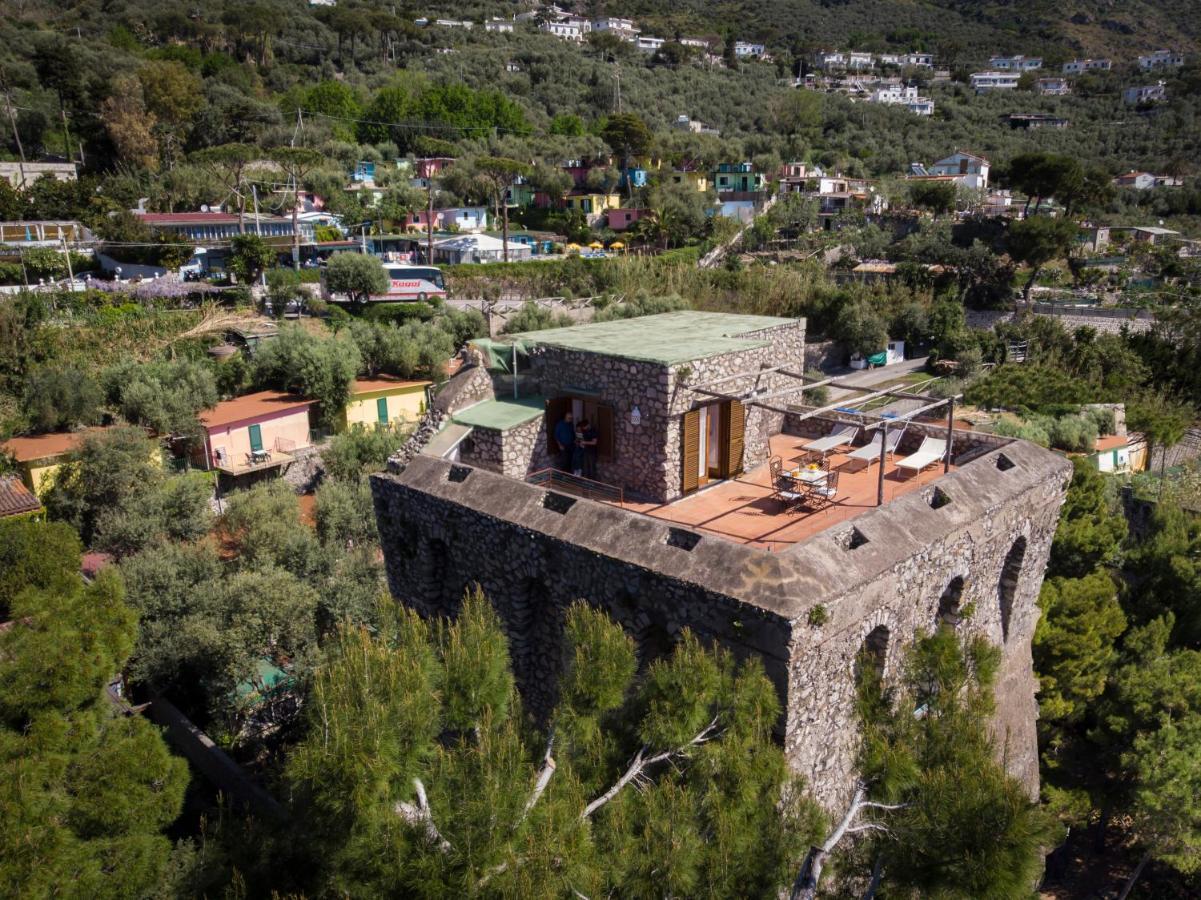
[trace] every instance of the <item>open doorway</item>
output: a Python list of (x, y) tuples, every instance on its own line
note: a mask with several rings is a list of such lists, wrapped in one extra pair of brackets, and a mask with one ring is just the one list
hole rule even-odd
[(682, 491), (687, 493), (712, 482), (732, 477), (742, 471), (744, 450), (745, 410), (742, 404), (735, 399), (704, 404), (684, 414), (682, 430)]

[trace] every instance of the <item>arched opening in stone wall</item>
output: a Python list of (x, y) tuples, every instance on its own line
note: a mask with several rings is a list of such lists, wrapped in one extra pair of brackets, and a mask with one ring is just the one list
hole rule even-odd
[(856, 657), (855, 666), (855, 675), (857, 684), (865, 677), (870, 677), (876, 680), (883, 679), (890, 639), (890, 630), (885, 625), (878, 625), (865, 637)]
[(957, 576), (950, 581), (940, 597), (935, 627), (945, 626), (953, 628), (962, 622), (961, 607), (965, 582), (963, 576)]
[(1023, 536), (1017, 539), (1009, 550), (1001, 569), (998, 585), (998, 593), (1003, 641), (1008, 641), (1014, 601), (1027, 547), (1027, 539)]
[(555, 698), (561, 666), (563, 631), (563, 616), (545, 581), (539, 577), (530, 577), (525, 580), (511, 620), (514, 632), (510, 636), (511, 652), (517, 679), (528, 705), (536, 715), (548, 714)]
[(449, 612), (456, 608), (460, 598), (448, 596), (447, 587), (447, 578), (449, 562), (449, 550), (447, 544), (439, 538), (431, 538), (425, 542), (420, 562), (421, 577), (416, 582), (418, 599), (432, 610), (439, 613)]
[(636, 652), (639, 664), (639, 669), (643, 670), (656, 660), (670, 656), (675, 646), (675, 641), (666, 628), (657, 622), (650, 622), (640, 629), (634, 636)]

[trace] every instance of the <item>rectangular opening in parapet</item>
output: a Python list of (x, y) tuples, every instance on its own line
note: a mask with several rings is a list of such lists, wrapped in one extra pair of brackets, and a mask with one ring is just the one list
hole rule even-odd
[(939, 509), (950, 504), (953, 500), (939, 487), (935, 487), (925, 495), (927, 502), (932, 509)]
[(852, 527), (836, 535), (836, 539), (839, 545), (845, 550), (853, 550), (868, 543), (869, 539), (856, 527)]
[(470, 467), (458, 465), (452, 465), (447, 472), (447, 480), (456, 483), (461, 483), (465, 481), (471, 473), (472, 469)]
[(565, 514), (577, 503), (577, 498), (567, 496), (549, 491), (543, 496), (543, 507), (554, 512), (561, 514)]
[(1001, 453), (996, 456), (995, 460), (996, 468), (1001, 471), (1008, 471), (1015, 468), (1015, 463), (1008, 457), (1005, 454)]
[(666, 540), (666, 545), (687, 551), (692, 551), (701, 540), (701, 535), (684, 529), (670, 528), (668, 536)]

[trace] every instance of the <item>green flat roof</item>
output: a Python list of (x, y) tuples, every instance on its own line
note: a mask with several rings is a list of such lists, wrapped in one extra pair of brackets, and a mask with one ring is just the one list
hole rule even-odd
[(501, 431), (505, 431), (544, 415), (545, 409), (545, 399), (539, 395), (515, 399), (504, 399), (486, 400), (460, 411), (452, 416), (452, 421), (458, 424), (476, 426)]
[(512, 336), (527, 345), (542, 345), (669, 365), (768, 345), (764, 339), (741, 337), (749, 332), (791, 324), (799, 320), (778, 317), (693, 311), (676, 311), (649, 316), (580, 325), (519, 334)]

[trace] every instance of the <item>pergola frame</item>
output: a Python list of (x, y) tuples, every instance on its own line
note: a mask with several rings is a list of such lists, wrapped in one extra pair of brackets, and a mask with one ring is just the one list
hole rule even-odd
[[(929, 396), (908, 391), (892, 389), (875, 389), (848, 383), (840, 377), (810, 379), (804, 374), (776, 366), (725, 376), (702, 385), (688, 385), (687, 390), (724, 400), (734, 400), (775, 412), (790, 415), (801, 421), (834, 412), (846, 411), (859, 416), (869, 416), (874, 414), (854, 407), (882, 397), (907, 400), (929, 401), (918, 408), (905, 413), (876, 416), (876, 421), (863, 423), (861, 427), (866, 431), (881, 429), (881, 448), (877, 495), (877, 505), (883, 505), (888, 430), (898, 423), (908, 423), (918, 416), (944, 406), (947, 410), (946, 421), (946, 449), (943, 459), (944, 474), (950, 469), (954, 437), (954, 405), (963, 395), (933, 401)], [(786, 395), (826, 386), (857, 393), (861, 395), (811, 410), (798, 411), (770, 404), (764, 401)], [(715, 386), (742, 378), (755, 378), (756, 386), (761, 376), (774, 373), (796, 380), (798, 384), (761, 395), (756, 387), (740, 392), (714, 391)]]

